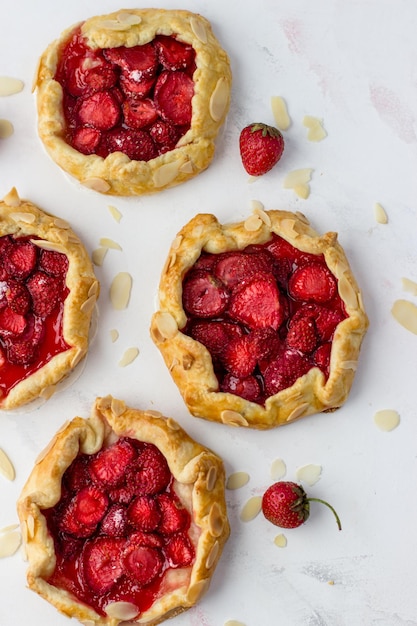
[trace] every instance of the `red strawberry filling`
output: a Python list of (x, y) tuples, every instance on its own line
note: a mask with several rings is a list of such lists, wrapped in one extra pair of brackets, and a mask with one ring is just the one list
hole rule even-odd
[(7, 235), (0, 238), (0, 395), (4, 398), (16, 384), (27, 378), (50, 361), (52, 357), (70, 348), (62, 336), (62, 320), (65, 300), (68, 294), (65, 279), (68, 266), (68, 259), (63, 253), (38, 248), (28, 237), (15, 237)]
[(268, 397), (290, 386), (313, 367), (318, 367), (327, 379), (329, 375), (332, 339), (337, 325), (347, 317), (343, 302), (338, 294), (337, 280), (327, 266), (323, 255), (315, 255), (298, 250), (280, 236), (274, 234), (266, 244), (249, 245), (244, 250), (213, 254), (204, 252), (184, 277), (182, 300), (187, 322), (183, 332), (203, 344), (210, 352), (221, 391), (232, 393), (263, 405)]
[(154, 40), (143, 45), (102, 49), (91, 49), (81, 34), (81, 29), (77, 28), (62, 49), (55, 77), (62, 87), (64, 93), (63, 104), (66, 123), (66, 141), (79, 152), (87, 155), (96, 154), (104, 158), (114, 151), (121, 151), (131, 159), (147, 161), (174, 148), (178, 141), (190, 127), (192, 114), (192, 101), (194, 90), (195, 51), (191, 46), (178, 40), (175, 36), (157, 35)]
[(107, 604), (118, 601), (129, 602), (137, 607), (139, 615), (153, 605), (162, 587), (165, 574), (170, 570), (190, 566), (194, 562), (195, 552), (189, 533), (191, 516), (176, 494), (174, 480), (165, 458), (155, 445), (124, 437), (93, 455), (79, 454), (63, 475), (61, 499), (54, 507), (43, 511), (49, 531), (54, 541), (56, 560), (55, 569), (48, 582), (75, 595), (80, 601), (86, 603), (104, 617)]

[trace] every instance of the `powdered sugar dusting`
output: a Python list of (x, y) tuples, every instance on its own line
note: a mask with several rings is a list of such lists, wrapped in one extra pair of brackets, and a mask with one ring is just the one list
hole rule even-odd
[(405, 105), (401, 101), (396, 93), (387, 87), (374, 84), (370, 86), (370, 95), (371, 101), (377, 112), (381, 118), (393, 131), (401, 140), (407, 143), (415, 142), (417, 138), (414, 129), (415, 117), (411, 110)]

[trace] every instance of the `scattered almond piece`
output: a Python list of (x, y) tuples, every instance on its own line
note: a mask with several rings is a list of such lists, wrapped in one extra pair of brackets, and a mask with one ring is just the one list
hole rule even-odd
[(106, 606), (105, 611), (108, 616), (115, 619), (120, 620), (128, 620), (132, 619), (137, 615), (139, 610), (137, 606), (129, 602), (121, 601), (117, 601), (115, 602), (111, 602)]
[(114, 309), (119, 310), (125, 309), (129, 303), (131, 291), (132, 283), (132, 278), (130, 274), (126, 272), (121, 272), (116, 275), (111, 284), (110, 289), (110, 299)]
[(287, 470), (285, 462), (281, 459), (279, 458), (274, 460), (272, 464), (271, 463), (270, 473), (272, 480), (277, 481), (284, 477), (286, 473)]
[(24, 87), (24, 83), (20, 80), (15, 78), (4, 76), (0, 76), (0, 96), (8, 96), (16, 94), (22, 91)]
[(374, 213), (376, 221), (381, 224), (387, 224), (388, 222), (388, 218), (387, 214), (385, 210), (380, 203), (376, 202), (374, 206)]
[(402, 286), (403, 290), (408, 292), (412, 294), (413, 295), (417, 296), (417, 282), (413, 281), (410, 279), (403, 277), (402, 280)]
[(0, 119), (0, 139), (6, 139), (12, 135), (14, 131), (14, 128), (11, 122), (5, 119)]
[(394, 429), (399, 425), (400, 421), (400, 417), (397, 411), (393, 410), (385, 409), (387, 410), (381, 410), (376, 412), (373, 419), (376, 426), (381, 430), (388, 432)]
[(241, 521), (246, 522), (253, 520), (256, 516), (260, 513), (262, 505), (262, 496), (253, 496), (247, 501), (242, 510), (240, 516)]
[(111, 205), (109, 205), (108, 208), (110, 213), (115, 220), (115, 221), (119, 223), (121, 221), (122, 217), (122, 213), (115, 207)]
[(277, 128), (282, 131), (286, 131), (289, 127), (291, 123), (290, 117), (289, 117), (285, 100), (279, 96), (271, 96), (271, 105), (272, 111)]
[(287, 539), (285, 535), (281, 533), (282, 534), (278, 534), (274, 539), (274, 544), (278, 547), (283, 548), (287, 546)]
[(246, 472), (241, 471), (237, 472), (231, 474), (228, 478), (226, 484), (226, 489), (233, 490), (238, 489), (242, 487), (248, 483), (250, 478)]
[(314, 485), (319, 480), (321, 476), (322, 468), (320, 465), (311, 464), (307, 464), (297, 469), (296, 474), (298, 482), (299, 481), (307, 483), (310, 486)]
[(105, 257), (108, 251), (108, 248), (102, 247), (97, 249), (92, 252), (92, 260), (94, 265), (98, 266), (102, 266)]
[(109, 249), (122, 250), (121, 246), (116, 242), (113, 240), (109, 238), (101, 238), (99, 242), (100, 246), (101, 247)]
[(313, 169), (309, 168), (304, 168), (289, 172), (284, 180), (283, 185), (284, 189), (292, 189), (297, 195), (303, 199), (305, 199), (309, 196), (310, 192), (310, 187), (308, 183), (310, 182)]
[(395, 301), (391, 310), (392, 315), (396, 321), (406, 329), (414, 334), (417, 334), (417, 306), (411, 302), (404, 300), (400, 299)]
[(20, 531), (16, 530), (12, 530), (0, 535), (0, 558), (4, 558), (12, 555), (16, 553), (21, 544), (22, 539)]
[(125, 352), (118, 364), (120, 367), (124, 367), (132, 363), (137, 357), (139, 353), (139, 349), (136, 347), (129, 347)]
[(229, 620), (224, 623), (224, 626), (245, 626), (245, 624), (239, 621), (235, 620)]
[(327, 137), (327, 133), (324, 128), (322, 121), (318, 118), (309, 115), (305, 115), (303, 119), (303, 125), (308, 128), (308, 132), (307, 137), (309, 141), (318, 142), (322, 140)]
[(15, 470), (13, 465), (6, 453), (0, 448), (0, 473), (4, 475), (8, 480), (13, 481), (15, 478)]
[(110, 332), (110, 336), (112, 343), (116, 342), (119, 337), (119, 332), (115, 329), (111, 329)]

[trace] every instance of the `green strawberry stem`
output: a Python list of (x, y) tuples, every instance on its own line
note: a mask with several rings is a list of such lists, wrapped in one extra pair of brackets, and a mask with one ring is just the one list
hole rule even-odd
[(321, 503), (327, 506), (333, 513), (335, 517), (336, 521), (339, 531), (342, 530), (341, 522), (339, 517), (337, 513), (333, 507), (327, 502), (321, 499), (312, 497), (310, 499), (310, 497), (306, 499), (309, 502), (313, 501)]

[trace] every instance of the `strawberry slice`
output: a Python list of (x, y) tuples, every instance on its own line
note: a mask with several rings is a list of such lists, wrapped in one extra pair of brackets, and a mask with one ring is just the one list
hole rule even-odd
[(158, 504), (155, 499), (149, 496), (138, 496), (133, 501), (128, 508), (127, 515), (130, 523), (134, 525), (137, 530), (146, 532), (150, 532), (156, 529), (161, 519), (161, 512)]
[(257, 254), (248, 254), (240, 251), (223, 253), (218, 256), (213, 273), (218, 278), (231, 289), (232, 289), (246, 281), (256, 274), (265, 273), (272, 273), (273, 265), (272, 258), (270, 263), (268, 257)]
[(232, 322), (214, 321), (197, 321), (191, 325), (189, 332), (192, 338), (201, 343), (207, 348), (213, 357), (217, 358), (222, 355), (226, 347), (233, 338), (242, 336), (243, 332), (240, 326)]
[(77, 111), (79, 120), (82, 125), (91, 126), (99, 130), (108, 130), (117, 125), (121, 115), (121, 111), (119, 102), (115, 95), (109, 91), (101, 91), (92, 94), (81, 99)]
[(223, 392), (231, 393), (252, 402), (256, 402), (260, 399), (261, 393), (261, 388), (257, 378), (254, 376), (249, 376), (244, 378), (240, 378), (229, 373), (224, 376), (219, 389)]
[(109, 153), (120, 151), (126, 154), (131, 160), (142, 161), (149, 161), (157, 156), (157, 149), (152, 139), (148, 133), (142, 130), (129, 130), (125, 128), (118, 128), (108, 132), (106, 139), (106, 145)]
[(182, 533), (178, 533), (169, 539), (165, 547), (165, 554), (170, 566), (174, 568), (179, 567), (188, 567), (193, 563), (195, 556), (194, 548), (188, 536)]
[(101, 450), (92, 460), (89, 467), (92, 479), (98, 484), (109, 486), (115, 486), (124, 480), (126, 471), (137, 455), (136, 451), (133, 445), (126, 439), (121, 438), (107, 448)]
[(288, 286), (289, 294), (296, 300), (301, 300), (309, 302), (313, 302), (322, 303), (330, 301), (335, 295), (337, 291), (337, 285), (335, 277), (325, 265), (317, 263), (300, 267), (294, 272), (290, 278)]
[(123, 553), (122, 561), (125, 573), (136, 583), (142, 587), (149, 585), (153, 581), (162, 573), (164, 566), (164, 559), (161, 551), (157, 548), (140, 545), (136, 545), (134, 541), (130, 540)]
[(258, 363), (268, 360), (272, 360), (277, 357), (282, 347), (282, 341), (278, 333), (270, 327), (254, 329), (252, 333), (255, 343)]
[(158, 528), (158, 532), (164, 535), (171, 535), (184, 529), (188, 521), (188, 512), (182, 508), (178, 508), (173, 499), (167, 494), (160, 494), (155, 497), (158, 503), (162, 514), (160, 523)]
[(161, 153), (171, 150), (175, 147), (179, 139), (183, 134), (179, 128), (170, 123), (160, 119), (159, 119), (150, 127), (149, 131), (150, 135)]
[(63, 78), (66, 87), (71, 95), (77, 97), (85, 95), (95, 91), (100, 91), (112, 88), (117, 83), (118, 75), (114, 67), (104, 59), (100, 51), (85, 50), (87, 53), (83, 56), (75, 56), (68, 59), (65, 65), (65, 77)]
[(27, 314), (31, 306), (31, 295), (23, 282), (17, 281), (10, 279), (7, 283), (5, 294), (7, 303), (12, 311), (23, 316)]
[(129, 99), (140, 98), (144, 98), (150, 95), (156, 81), (156, 76), (139, 75), (135, 70), (131, 71), (123, 71), (120, 77), (120, 86), (123, 92)]
[(338, 324), (346, 318), (346, 316), (340, 309), (332, 308), (316, 304), (308, 304), (301, 306), (295, 315), (301, 315), (310, 316), (314, 319), (320, 341), (329, 341), (333, 338), (334, 332)]
[(72, 136), (71, 143), (74, 148), (80, 152), (86, 155), (94, 154), (98, 147), (99, 146), (102, 135), (101, 131), (96, 128), (93, 128), (85, 126), (80, 126), (82, 127), (77, 128)]
[(43, 249), (40, 253), (39, 264), (39, 268), (48, 274), (52, 276), (59, 277), (64, 277), (68, 269), (69, 263), (68, 258), (65, 254), (52, 250)]
[(26, 284), (32, 299), (32, 307), (33, 313), (37, 316), (44, 318), (48, 317), (53, 311), (62, 297), (62, 281), (54, 276), (51, 276), (42, 271), (36, 271), (28, 280)]
[(0, 336), (5, 337), (20, 335), (24, 332), (27, 326), (27, 321), (24, 315), (17, 313), (13, 310), (11, 306), (7, 306), (0, 310)]
[(70, 492), (77, 492), (88, 485), (91, 481), (90, 475), (88, 467), (90, 456), (83, 454), (79, 454), (74, 460), (64, 473), (63, 478), (63, 483)]
[(144, 99), (128, 99), (123, 104), (123, 111), (124, 121), (127, 126), (134, 129), (141, 129), (152, 125), (157, 120), (158, 116), (154, 103), (149, 97)]
[(322, 370), (326, 377), (328, 376), (329, 372), (330, 361), (331, 351), (332, 346), (331, 341), (320, 345), (315, 351), (312, 356), (315, 364)]
[(282, 390), (293, 385), (297, 379), (307, 373), (311, 367), (311, 363), (306, 358), (296, 351), (286, 350), (276, 360), (271, 362), (265, 370), (264, 375), (265, 386), (268, 396), (272, 396)]
[(16, 336), (11, 335), (6, 338), (6, 345), (7, 357), (9, 362), (16, 365), (27, 365), (35, 361), (38, 357), (40, 346), (43, 340), (45, 331), (42, 319), (29, 315), (26, 320), (27, 322), (24, 332)]
[(171, 480), (171, 473), (167, 463), (166, 459), (154, 444), (148, 444), (140, 454), (136, 463), (131, 469), (127, 478), (126, 482), (134, 484), (137, 495), (153, 495), (161, 492), (168, 486)]
[(154, 100), (158, 111), (163, 119), (176, 125), (183, 126), (190, 124), (192, 116), (192, 100), (194, 93), (194, 81), (185, 73), (180, 71), (176, 72), (164, 71), (159, 76), (156, 82), (154, 92)]
[(318, 341), (317, 329), (314, 320), (310, 317), (300, 317), (295, 319), (293, 318), (290, 322), (286, 339), (287, 346), (299, 351), (304, 354), (310, 354), (316, 348)]
[(232, 294), (228, 311), (230, 316), (237, 321), (247, 325), (253, 329), (270, 327), (276, 330), (279, 328), (284, 320), (286, 312), (282, 297), (275, 281), (268, 275), (257, 275)]
[(126, 547), (126, 540), (122, 538), (98, 537), (86, 543), (82, 555), (81, 562), (83, 566), (82, 571), (86, 584), (97, 594), (104, 594), (112, 589), (124, 573), (124, 567), (122, 559), (122, 555)]
[(125, 536), (128, 527), (128, 523), (126, 509), (124, 506), (117, 504), (111, 504), (100, 525), (100, 533), (112, 537), (121, 537)]
[(60, 523), (60, 530), (77, 537), (86, 537), (91, 536), (103, 518), (107, 510), (108, 504), (108, 499), (106, 495), (103, 491), (92, 485), (88, 485), (75, 494), (64, 509)]
[(159, 61), (165, 69), (173, 71), (180, 70), (184, 70), (188, 68), (193, 64), (195, 57), (195, 50), (188, 44), (181, 42), (170, 36), (159, 35), (155, 39), (155, 45), (158, 55)]
[(157, 533), (138, 531), (134, 531), (130, 536), (130, 541), (136, 545), (147, 546), (145, 547), (162, 548), (164, 545), (164, 541), (162, 537)]
[(203, 318), (216, 316), (222, 313), (226, 309), (229, 299), (229, 295), (228, 291), (221, 281), (209, 272), (199, 271), (197, 272), (192, 272), (186, 279), (183, 285), (183, 305), (185, 310), (191, 315)]
[(8, 251), (8, 255), (4, 258), (5, 268), (9, 276), (19, 279), (24, 279), (28, 277), (35, 268), (37, 260), (38, 250), (36, 246), (29, 241), (25, 241), (12, 240), (13, 244)]
[(106, 59), (111, 62), (117, 65), (125, 71), (137, 73), (138, 79), (143, 76), (154, 76), (158, 68), (158, 57), (157, 52), (152, 42), (146, 44), (129, 47), (122, 46), (114, 48), (105, 49), (103, 52)]
[(239, 378), (245, 378), (252, 374), (257, 364), (258, 356), (256, 349), (257, 348), (256, 339), (253, 335), (249, 334), (234, 338), (230, 341), (225, 348), (222, 357), (222, 361), (228, 372)]

